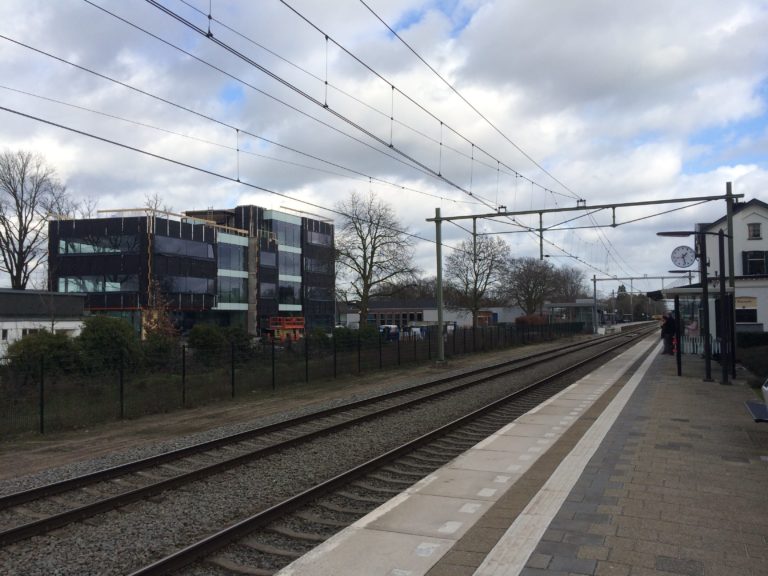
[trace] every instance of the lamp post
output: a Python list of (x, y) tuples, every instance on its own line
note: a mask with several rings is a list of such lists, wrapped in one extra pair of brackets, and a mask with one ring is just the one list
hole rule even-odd
[[(712, 381), (711, 372), (711, 354), (708, 280), (707, 267), (706, 236), (709, 235), (718, 237), (719, 256), (721, 270), (724, 263), (724, 238), (730, 236), (721, 229), (717, 232), (695, 231), (679, 231), (657, 232), (657, 236), (670, 237), (682, 237), (695, 236), (699, 249), (697, 253), (699, 260), (702, 289), (703, 313), (704, 353), (705, 361), (705, 381)], [(728, 345), (726, 333), (727, 319), (725, 288), (725, 274), (720, 270), (720, 327), (722, 336), (721, 349), (722, 384), (728, 384)]]

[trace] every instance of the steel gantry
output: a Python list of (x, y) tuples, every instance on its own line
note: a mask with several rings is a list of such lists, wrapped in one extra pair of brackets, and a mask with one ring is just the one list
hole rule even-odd
[[(585, 200), (577, 200), (577, 206), (555, 208), (508, 211), (505, 206), (491, 213), (442, 217), (439, 208), (436, 209), (434, 218), (428, 218), (427, 222), (435, 222), (436, 230), (436, 248), (437, 280), (436, 292), (438, 308), (438, 339), (437, 361), (444, 362), (444, 344), (442, 336), (443, 326), (441, 224), (445, 221), (473, 220), (473, 241), (476, 236), (476, 220), (481, 219), (489, 220), (504, 217), (512, 217), (526, 215), (539, 215), (539, 228), (527, 227), (513, 221), (512, 224), (522, 229), (512, 233), (528, 232), (535, 233), (539, 237), (540, 259), (544, 260), (544, 232), (571, 230), (581, 228), (614, 228), (632, 221), (616, 223), (616, 209), (643, 206), (726, 200), (729, 224), (733, 213), (733, 203), (735, 199), (742, 198), (744, 194), (732, 194), (730, 181), (727, 185), (725, 195), (703, 196), (634, 202), (587, 205)], [(581, 218), (603, 210), (612, 210), (612, 223), (601, 225), (597, 224), (585, 227), (573, 227), (563, 228), (557, 227), (573, 220), (567, 221), (548, 228), (543, 225), (543, 214), (565, 212), (582, 211), (586, 212)], [(729, 242), (729, 253), (733, 254), (732, 238)], [(730, 269), (731, 278), (734, 272)]]

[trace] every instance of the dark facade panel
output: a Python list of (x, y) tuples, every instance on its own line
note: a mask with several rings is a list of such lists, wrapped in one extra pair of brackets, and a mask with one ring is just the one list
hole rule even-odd
[(0, 317), (80, 317), (84, 314), (85, 300), (84, 296), (78, 295), (66, 295), (53, 292), (26, 290), (12, 290), (0, 289)]

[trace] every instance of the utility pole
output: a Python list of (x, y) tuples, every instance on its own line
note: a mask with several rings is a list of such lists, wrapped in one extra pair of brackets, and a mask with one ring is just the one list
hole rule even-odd
[[(435, 208), (436, 242), (436, 265), (437, 269), (436, 276), (436, 293), (438, 321), (437, 348), (437, 362), (441, 363), (445, 361), (444, 354), (443, 327), (443, 301), (442, 278), (442, 261), (441, 238), (441, 225), (440, 208)], [(475, 236), (473, 235), (473, 241)]]
[(596, 288), (597, 282), (596, 275), (593, 275), (593, 315), (592, 313), (593, 319), (593, 334), (597, 334), (597, 297)]
[[(727, 299), (730, 305), (730, 337), (731, 351), (730, 360), (732, 377), (736, 378), (735, 346), (736, 348), (735, 332), (736, 320), (735, 316), (736, 312), (735, 301), (736, 296), (735, 283), (734, 240), (735, 234), (733, 224), (734, 200), (731, 181), (726, 183), (727, 223), (728, 245), (728, 281), (731, 292)], [(720, 268), (724, 268), (721, 263)]]
[(543, 227), (543, 213), (539, 211), (539, 231), (538, 229), (539, 234), (540, 256), (540, 260), (543, 260), (544, 256), (543, 239), (544, 228)]

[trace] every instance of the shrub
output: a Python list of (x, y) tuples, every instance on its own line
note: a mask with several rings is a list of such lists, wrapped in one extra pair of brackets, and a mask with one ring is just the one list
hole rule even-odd
[(77, 340), (83, 355), (83, 361), (87, 369), (93, 371), (101, 369), (111, 370), (120, 368), (121, 361), (124, 366), (136, 366), (141, 356), (140, 342), (131, 324), (127, 320), (101, 315), (86, 318), (80, 335)]
[(230, 346), (234, 346), (235, 356), (236, 360), (243, 361), (247, 359), (252, 355), (253, 349), (253, 344), (251, 335), (241, 326), (229, 326), (223, 330), (223, 335)]
[(174, 360), (174, 354), (178, 351), (179, 345), (179, 338), (157, 332), (149, 332), (141, 345), (143, 353), (144, 365), (148, 368), (162, 367), (166, 366)]
[(46, 372), (68, 373), (78, 368), (78, 351), (75, 341), (67, 335), (61, 334), (55, 334), (44, 330), (26, 336), (10, 345), (8, 351), (12, 369), (29, 373), (35, 373), (41, 369), (41, 359), (43, 359)]
[(188, 339), (188, 343), (195, 353), (195, 357), (199, 359), (204, 365), (212, 365), (222, 360), (224, 353), (228, 345), (227, 339), (222, 329), (215, 325), (209, 324), (195, 324), (189, 333)]

